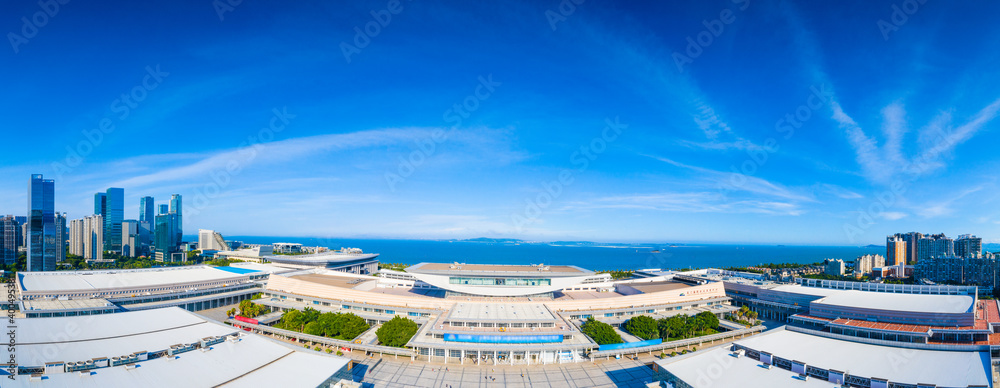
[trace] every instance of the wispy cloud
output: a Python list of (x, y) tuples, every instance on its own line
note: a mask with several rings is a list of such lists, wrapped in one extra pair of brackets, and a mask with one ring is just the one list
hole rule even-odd
[(666, 158), (650, 155), (643, 155), (672, 165), (699, 173), (698, 179), (706, 180), (716, 187), (729, 191), (741, 191), (800, 202), (814, 202), (817, 201), (808, 194), (798, 193), (782, 185), (774, 183), (756, 176), (714, 170), (682, 163)]

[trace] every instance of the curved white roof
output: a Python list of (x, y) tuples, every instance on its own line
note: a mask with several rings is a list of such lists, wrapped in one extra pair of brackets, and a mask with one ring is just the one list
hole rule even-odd
[(974, 301), (972, 297), (963, 295), (931, 295), (890, 293), (857, 291), (852, 290), (848, 291), (840, 291), (812, 302), (814, 304), (819, 304), (876, 310), (956, 314), (972, 312)]

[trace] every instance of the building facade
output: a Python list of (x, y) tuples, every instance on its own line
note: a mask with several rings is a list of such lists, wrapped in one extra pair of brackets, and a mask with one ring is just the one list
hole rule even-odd
[(67, 221), (65, 213), (56, 213), (55, 217), (56, 239), (55, 237), (56, 262), (64, 262), (66, 258), (66, 245), (68, 237), (67, 230)]
[(46, 179), (40, 174), (33, 174), (30, 180), (28, 190), (28, 205), (27, 234), (27, 271), (54, 271), (57, 258), (55, 214), (54, 207), (54, 180)]
[(982, 253), (982, 239), (970, 234), (964, 234), (966, 235), (961, 235), (954, 241), (954, 255), (960, 257), (979, 257)]
[(154, 198), (150, 196), (147, 196), (140, 198), (139, 218), (138, 221), (141, 222), (145, 221), (150, 222), (154, 222), (155, 212), (155, 205)]
[(954, 241), (942, 233), (940, 234), (928, 235), (918, 240), (918, 260), (934, 257), (954, 256)]
[(874, 254), (862, 255), (855, 260), (855, 273), (866, 274), (871, 273), (874, 268), (883, 267), (886, 263), (886, 259), (882, 255)]
[(123, 256), (132, 257), (136, 257), (139, 252), (139, 222), (135, 220), (126, 220), (121, 223), (122, 237), (121, 246)]
[(826, 260), (826, 267), (825, 272), (827, 275), (838, 276), (843, 276), (845, 272), (845, 264), (843, 260), (837, 259)]
[(4, 217), (0, 217), (0, 263), (7, 265), (13, 264), (16, 262), (18, 243), (17, 239), (20, 233), (19, 232), (20, 227), (13, 216), (9, 215)]
[(893, 265), (905, 265), (906, 263), (907, 245), (905, 240), (899, 235), (887, 236), (887, 254), (886, 256), (887, 262)]
[(177, 254), (180, 254), (182, 262), (184, 254), (178, 248), (180, 241), (176, 232), (179, 219), (178, 215), (171, 213), (156, 216), (155, 220), (154, 237), (154, 256), (157, 261), (166, 262), (172, 262), (177, 260)]
[(988, 292), (997, 289), (1000, 272), (1000, 255), (988, 254), (975, 257), (945, 256), (925, 259), (917, 263), (915, 267), (915, 279), (926, 279), (933, 282), (972, 285), (978, 286), (981, 291)]

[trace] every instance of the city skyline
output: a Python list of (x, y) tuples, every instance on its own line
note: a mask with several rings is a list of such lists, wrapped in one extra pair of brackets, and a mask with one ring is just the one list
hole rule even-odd
[[(562, 10), (559, 2), (493, 5), (403, 2), (399, 13), (388, 12), (384, 1), (344, 9), (314, 4), (263, 5), (246, 3), (222, 12), (202, 2), (178, 2), (155, 12), (133, 3), (111, 12), (96, 4), (66, 4), (28, 42), (4, 49), (0, 70), (16, 75), (9, 87), (26, 92), (6, 98), (12, 144), (26, 144), (0, 156), (0, 214), (22, 215), (28, 200), (23, 183), (32, 173), (56, 180), (56, 210), (75, 220), (92, 214), (94, 193), (124, 187), (124, 220), (139, 219), (140, 199), (149, 195), (164, 204), (172, 193), (185, 196), (184, 235), (208, 228), (230, 235), (368, 238), (513, 238), (536, 240), (642, 241), (846, 245), (884, 244), (887, 234), (912, 231), (981, 236), (984, 243), (1000, 243), (997, 180), (990, 175), (1000, 167), (989, 145), (999, 140), (996, 50), (989, 50), (1000, 31), (988, 18), (1000, 5), (926, 3), (898, 17), (891, 1), (863, 7), (733, 1), (684, 5), (587, 2)], [(37, 3), (1, 4), (8, 32), (22, 33), (21, 17), (39, 12)], [(364, 31), (378, 15), (391, 15), (370, 37)], [(166, 27), (177, 34), (151, 34)]]

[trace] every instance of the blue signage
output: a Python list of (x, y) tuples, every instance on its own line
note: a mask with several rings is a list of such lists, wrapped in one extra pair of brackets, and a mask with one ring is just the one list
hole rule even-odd
[(541, 343), (555, 343), (562, 342), (565, 336), (561, 335), (484, 335), (462, 334), (444, 334), (444, 341), (449, 342), (491, 343), (518, 344)]

